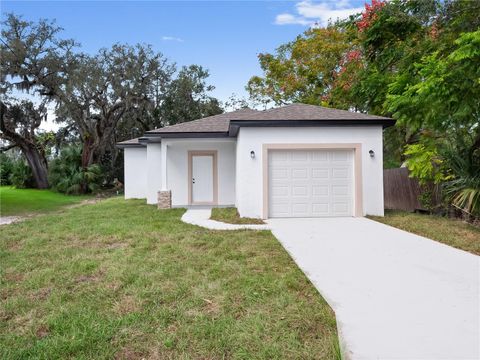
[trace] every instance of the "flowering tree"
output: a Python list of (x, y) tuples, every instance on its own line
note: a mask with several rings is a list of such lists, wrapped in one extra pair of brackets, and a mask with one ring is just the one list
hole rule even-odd
[(264, 103), (272, 102), (280, 104), (296, 101), (313, 104), (324, 104), (337, 76), (338, 67), (350, 45), (347, 39), (347, 34), (336, 27), (331, 26), (324, 28), (316, 28), (308, 30), (294, 41), (281, 46), (277, 49), (275, 54), (263, 53), (259, 55), (260, 66), (264, 72), (264, 77), (254, 76), (249, 80), (247, 88), (253, 100)]
[(379, 10), (381, 10), (385, 5), (385, 1), (379, 0), (372, 0), (371, 4), (365, 3), (365, 11), (361, 15), (361, 19), (357, 23), (358, 31), (362, 32), (370, 27), (373, 22), (377, 19)]

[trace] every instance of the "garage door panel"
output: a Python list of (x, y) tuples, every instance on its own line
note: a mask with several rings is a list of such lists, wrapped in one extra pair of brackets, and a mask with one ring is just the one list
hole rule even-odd
[(277, 216), (275, 217), (289, 217), (290, 212), (291, 214), (290, 208), (290, 204), (289, 202), (283, 203), (276, 202), (270, 207), (272, 212), (273, 213)]
[(295, 196), (308, 196), (309, 192), (309, 186), (305, 185), (299, 185), (295, 186), (292, 186), (292, 195)]
[(288, 160), (288, 152), (284, 151), (276, 151), (269, 154), (269, 160), (271, 164), (275, 164), (285, 162)]
[(318, 168), (316, 167), (311, 169), (311, 177), (314, 179), (328, 179), (329, 177), (329, 168)]
[(347, 167), (333, 167), (331, 173), (331, 177), (334, 179), (348, 179), (350, 176), (350, 169)]
[(295, 162), (305, 162), (309, 160), (309, 155), (307, 151), (296, 151), (292, 153), (291, 154), (291, 160)]
[(272, 196), (275, 197), (279, 197), (288, 196), (289, 194), (289, 186), (275, 185), (271, 187)]
[(292, 212), (301, 216), (305, 217), (309, 215), (310, 211), (309, 212), (309, 207), (310, 205), (308, 201), (302, 202), (294, 202), (296, 201), (292, 202)]
[(333, 211), (339, 215), (348, 215), (349, 213), (349, 206), (348, 202), (337, 202), (333, 203)]
[(353, 202), (353, 151), (343, 150), (297, 150), (280, 151), (274, 150), (269, 153), (268, 169), (269, 173), (269, 217), (306, 217), (341, 216), (352, 216)]
[(340, 196), (344, 196), (349, 195), (349, 187), (346, 185), (332, 185), (332, 195), (336, 196), (334, 197)]
[(312, 162), (318, 163), (319, 162), (328, 162), (328, 158), (329, 156), (328, 152), (324, 151), (313, 151), (315, 152), (311, 152), (312, 156), (311, 158)]
[(312, 196), (328, 196), (330, 192), (329, 187), (329, 185), (313, 185), (312, 188)]
[(313, 202), (312, 205), (312, 215), (315, 216), (328, 216), (329, 214), (329, 205), (328, 201), (326, 202)]
[(304, 179), (304, 180), (308, 178), (309, 169), (306, 167), (302, 168), (293, 168), (291, 171), (291, 178), (294, 179)]
[(278, 167), (273, 169), (271, 175), (273, 180), (280, 179), (288, 179), (289, 177), (289, 169), (280, 167)]

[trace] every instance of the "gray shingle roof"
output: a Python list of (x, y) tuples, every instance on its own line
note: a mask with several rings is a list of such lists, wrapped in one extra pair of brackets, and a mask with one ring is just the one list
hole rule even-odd
[[(236, 136), (239, 126), (276, 126), (283, 121), (286, 121), (285, 126), (310, 126), (307, 122), (312, 121), (313, 126), (318, 126), (323, 124), (330, 125), (360, 125), (365, 124), (389, 126), (393, 125), (395, 121), (389, 118), (311, 105), (297, 103), (277, 108), (262, 111), (258, 111), (250, 109), (244, 109), (177, 124), (149, 131), (144, 135), (171, 137), (205, 137), (228, 136)], [(144, 146), (145, 142), (140, 142), (138, 138), (117, 143), (117, 147), (127, 147)]]
[(177, 124), (153, 130), (147, 132), (147, 134), (178, 133), (197, 133), (220, 132), (228, 132), (231, 120), (267, 121), (296, 120), (314, 120), (318, 121), (339, 120), (391, 120), (389, 118), (335, 109), (312, 105), (302, 104), (293, 104), (263, 111), (259, 111), (248, 109), (243, 109), (232, 112), (225, 113), (187, 122)]
[(195, 133), (196, 132), (228, 132), (229, 128), (229, 123), (232, 118), (233, 117), (241, 119), (245, 117), (249, 118), (258, 111), (250, 109), (241, 109), (236, 111), (221, 114), (207, 117), (200, 119), (173, 125), (153, 130), (147, 132), (147, 134), (159, 134), (166, 133), (189, 132)]
[(135, 139), (130, 139), (125, 141), (119, 142), (116, 145), (121, 148), (125, 147), (138, 146), (145, 146), (139, 142), (139, 139), (141, 138), (133, 138)]
[(244, 117), (236, 118), (233, 113), (230, 120), (251, 120), (266, 121), (273, 120), (277, 121), (282, 120), (390, 120), (389, 118), (342, 110), (313, 105), (301, 104), (296, 103), (277, 108), (257, 112), (247, 119)]

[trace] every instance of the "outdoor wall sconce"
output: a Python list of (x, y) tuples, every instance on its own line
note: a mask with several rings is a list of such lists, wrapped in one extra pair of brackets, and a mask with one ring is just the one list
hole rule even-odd
[(255, 157), (255, 152), (252, 150), (250, 153), (250, 156), (253, 160)]
[(375, 154), (376, 153), (372, 150), (369, 150), (369, 154), (371, 158), (374, 158)]

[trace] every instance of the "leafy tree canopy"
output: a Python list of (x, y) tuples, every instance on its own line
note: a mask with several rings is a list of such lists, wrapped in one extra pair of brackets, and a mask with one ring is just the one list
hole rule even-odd
[[(69, 143), (81, 146), (81, 170), (77, 174), (85, 174), (94, 165), (98, 165), (110, 175), (105, 178), (110, 183), (121, 168), (115, 143), (124, 139), (142, 135), (147, 130), (222, 112), (219, 101), (209, 94), (215, 88), (207, 83), (209, 75), (208, 70), (196, 65), (184, 67), (177, 71), (176, 66), (149, 45), (138, 45), (115, 44), (92, 55), (81, 53), (79, 46), (74, 40), (61, 38), (62, 29), (54, 21), (42, 20), (35, 22), (24, 21), (20, 16), (9, 13), (2, 24), (0, 52), (0, 92), (1, 96), (0, 111), (1, 138), (7, 142), (2, 151), (12, 147), (19, 147), (27, 159), (38, 187), (48, 187), (48, 168), (46, 140), (53, 141), (58, 150), (63, 145), (61, 139), (68, 139)], [(56, 121), (63, 126), (55, 137), (47, 136), (39, 130), (46, 117), (47, 110), (55, 108)], [(88, 176), (78, 176), (84, 183), (80, 185), (80, 192), (88, 190)]]

